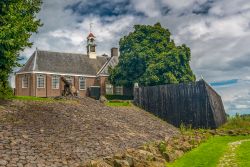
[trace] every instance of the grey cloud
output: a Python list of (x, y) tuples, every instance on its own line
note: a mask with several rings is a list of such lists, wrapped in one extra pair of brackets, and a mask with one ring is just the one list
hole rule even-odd
[[(117, 0), (113, 1), (107, 0), (97, 0), (93, 1), (79, 1), (68, 5), (64, 7), (65, 12), (66, 11), (68, 10), (72, 12), (72, 14), (76, 14), (80, 16), (96, 15), (104, 18), (105, 17), (110, 17), (124, 15), (130, 14), (143, 17), (145, 16), (144, 13), (137, 11), (134, 9), (129, 0)], [(107, 21), (107, 19), (103, 19), (103, 21)]]
[(201, 4), (197, 3), (196, 4), (193, 10), (192, 9), (192, 13), (200, 15), (204, 15), (208, 14), (210, 9), (211, 9), (214, 2), (214, 0), (207, 0), (207, 1)]
[(237, 59), (232, 59), (234, 60), (229, 61), (229, 65), (231, 68), (238, 69), (242, 69), (240, 70), (246, 69), (250, 70), (250, 53), (249, 53), (245, 55), (241, 55), (240, 57), (237, 57)]

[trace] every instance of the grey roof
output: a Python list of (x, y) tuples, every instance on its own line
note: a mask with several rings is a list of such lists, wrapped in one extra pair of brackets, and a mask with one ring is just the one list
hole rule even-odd
[(97, 56), (97, 58), (95, 59), (90, 59), (87, 55), (83, 54), (65, 53), (47, 51), (43, 51), (39, 50), (34, 52), (23, 68), (18, 71), (19, 72), (17, 73), (22, 72), (41, 71), (44, 72), (67, 73), (66, 74), (96, 75), (99, 70), (104, 66), (106, 62), (108, 62), (111, 58), (106, 57), (102, 56)]
[(108, 71), (109, 67), (113, 68), (117, 65), (119, 61), (118, 56), (114, 56), (110, 58), (108, 62), (104, 65), (98, 74), (103, 75), (108, 75)]

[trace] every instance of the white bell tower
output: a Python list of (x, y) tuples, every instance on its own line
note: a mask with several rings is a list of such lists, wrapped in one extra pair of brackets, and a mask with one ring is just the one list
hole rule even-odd
[(91, 31), (92, 27), (92, 23), (90, 23), (90, 32), (87, 38), (87, 55), (88, 55), (90, 59), (96, 59), (96, 49), (95, 38), (96, 38)]

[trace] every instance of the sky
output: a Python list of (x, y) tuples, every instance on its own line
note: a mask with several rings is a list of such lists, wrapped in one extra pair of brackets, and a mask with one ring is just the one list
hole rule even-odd
[(250, 14), (250, 0), (144, 0), (51, 0), (43, 0), (43, 6), (38, 16), (44, 25), (40, 28), (38, 33), (33, 35), (31, 39), (34, 44), (32, 48), (27, 48), (21, 55), (27, 59), (37, 47), (38, 49), (65, 52), (86, 53), (86, 37), (89, 32), (90, 23), (93, 23), (92, 31), (97, 38), (97, 52), (100, 56), (105, 53), (110, 55), (110, 47), (119, 47), (118, 43), (120, 38), (132, 31), (135, 24), (147, 24), (152, 25), (159, 22), (172, 33), (172, 37), (178, 45), (185, 43), (191, 50), (192, 55), (191, 66), (198, 79), (202, 77), (221, 95), (225, 106), (226, 112), (230, 114), (241, 113), (246, 113), (250, 114)]

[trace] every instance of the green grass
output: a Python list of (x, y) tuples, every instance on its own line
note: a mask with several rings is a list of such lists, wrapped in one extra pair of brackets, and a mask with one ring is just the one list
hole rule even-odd
[(49, 98), (34, 97), (32, 96), (11, 96), (13, 97), (9, 97), (6, 99), (20, 100), (36, 101), (50, 101), (54, 99)]
[(132, 96), (126, 95), (108, 95), (108, 93), (105, 97), (109, 100), (133, 100), (133, 96), (131, 95)]
[(235, 115), (237, 116), (233, 117), (228, 118), (228, 119), (227, 123), (223, 125), (223, 126), (219, 128), (221, 129), (226, 130), (233, 130), (238, 129), (236, 130), (250, 131), (250, 115), (241, 116)]
[(178, 159), (174, 162), (166, 165), (166, 166), (171, 167), (215, 167), (219, 161), (220, 157), (223, 155), (226, 150), (228, 146), (228, 143), (231, 142), (243, 139), (250, 139), (250, 136), (215, 136), (217, 137), (212, 137), (206, 142), (202, 144), (198, 147), (187, 153), (179, 159)]
[(128, 101), (109, 101), (105, 103), (106, 106), (115, 107), (122, 107), (131, 106), (131, 103)]
[(236, 151), (236, 159), (239, 166), (240, 167), (250, 167), (250, 141), (245, 141), (247, 142), (243, 142)]

